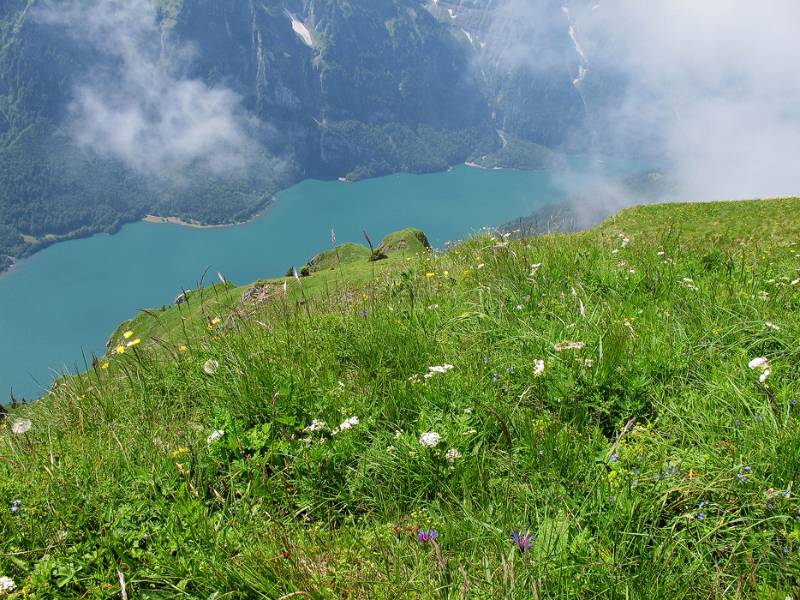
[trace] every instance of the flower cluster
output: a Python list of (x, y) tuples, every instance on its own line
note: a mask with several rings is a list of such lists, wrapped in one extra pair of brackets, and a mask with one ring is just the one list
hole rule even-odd
[(423, 433), (419, 439), (419, 443), (423, 446), (427, 448), (432, 448), (437, 446), (441, 441), (441, 435), (436, 432), (432, 431)]
[(4, 576), (0, 578), (0, 594), (6, 594), (12, 592), (16, 587), (15, 581), (8, 577)]
[(429, 379), (433, 377), (438, 374), (443, 374), (454, 368), (454, 366), (450, 364), (445, 364), (440, 366), (433, 366), (429, 367), (428, 372), (424, 375), (425, 379)]
[(759, 378), (759, 382), (763, 384), (766, 380), (771, 374), (771, 367), (767, 358), (765, 357), (759, 357), (752, 360), (748, 363), (748, 367), (752, 370), (758, 370), (762, 373)]
[(432, 529), (430, 530), (421, 529), (417, 536), (417, 540), (421, 543), (431, 543), (435, 542), (438, 538), (438, 532)]

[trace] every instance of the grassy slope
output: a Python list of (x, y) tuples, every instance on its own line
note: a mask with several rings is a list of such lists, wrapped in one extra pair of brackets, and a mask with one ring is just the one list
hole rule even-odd
[[(339, 268), (304, 279), (306, 302), (292, 279), (289, 298), (235, 313), (208, 332), (206, 302), (167, 312), (161, 321), (185, 322), (190, 334), (141, 318), (131, 325), (144, 342), (84, 376), (67, 380), (49, 397), (21, 410), (34, 422), (30, 433), (0, 438), (0, 500), (21, 499), (20, 513), (0, 510), (0, 575), (12, 576), (29, 597), (119, 598), (118, 570), (135, 598), (231, 598), (338, 597), (485, 597), (784, 598), (800, 588), (800, 507), (792, 489), (798, 479), (800, 368), (800, 199), (761, 202), (660, 206), (627, 210), (593, 231), (500, 243), (480, 236), (443, 254)], [(756, 356), (769, 356), (772, 372), (763, 387), (747, 363)], [(529, 530), (536, 538), (524, 555), (508, 541), (512, 529)], [(186, 342), (188, 351), (163, 354), (148, 336), (158, 326), (168, 348)], [(427, 450), (417, 441), (426, 430), (441, 433), (441, 445)], [(439, 530), (437, 546), (415, 541), (421, 526)], [(331, 427), (357, 415), (360, 424), (332, 436)], [(425, 379), (429, 365), (454, 364), (452, 371)], [(584, 350), (555, 351), (561, 341), (585, 341)], [(330, 424), (322, 432), (302, 432), (315, 418)], [(220, 364), (213, 376), (202, 371), (209, 358)], [(205, 439), (216, 428), (226, 433), (210, 445)], [(216, 308), (232, 307), (218, 288)], [(451, 464), (444, 455), (451, 447), (462, 455)], [(541, 377), (533, 372), (537, 358), (546, 364)]]

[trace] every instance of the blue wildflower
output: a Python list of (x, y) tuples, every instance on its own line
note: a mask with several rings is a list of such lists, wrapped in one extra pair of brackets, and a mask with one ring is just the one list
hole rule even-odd
[(699, 504), (699, 508), (701, 508), (701, 509), (705, 507), (707, 503), (705, 501), (701, 501)]
[(748, 473), (752, 471), (752, 468), (750, 466), (746, 466), (742, 468), (744, 469), (743, 470)]
[(417, 539), (420, 543), (424, 543), (433, 542), (438, 539), (438, 532), (435, 530), (429, 530), (421, 529), (417, 535)]
[(612, 454), (610, 458), (610, 460), (613, 464), (613, 462), (617, 462), (619, 459), (617, 454)]
[(704, 520), (706, 517), (705, 513), (698, 513), (696, 518), (699, 520)]
[(792, 407), (797, 406), (798, 402), (798, 400), (796, 399), (792, 399), (790, 403)]
[(788, 555), (790, 551), (790, 550), (786, 545), (785, 547), (784, 545), (783, 550), (784, 555)]
[(368, 310), (364, 310), (363, 313), (362, 312), (364, 318), (366, 318), (370, 315), (369, 314)]
[(488, 365), (489, 361), (489, 357), (486, 355), (483, 357), (483, 361), (485, 365)]
[(497, 373), (493, 373), (492, 376), (492, 381), (495, 382), (499, 381), (500, 377)]
[(523, 533), (519, 531), (513, 531), (511, 534), (511, 540), (518, 548), (523, 554), (527, 552), (530, 548), (533, 542), (534, 536), (527, 531)]
[(17, 500), (12, 501), (11, 504), (10, 511), (14, 514), (18, 513), (20, 509), (21, 503), (21, 501), (17, 499)]

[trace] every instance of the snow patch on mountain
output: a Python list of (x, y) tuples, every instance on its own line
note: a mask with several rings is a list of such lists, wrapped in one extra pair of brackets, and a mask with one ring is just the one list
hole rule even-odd
[(291, 21), (293, 31), (300, 37), (307, 46), (314, 48), (314, 44), (313, 39), (309, 30), (304, 24), (292, 15), (288, 15)]

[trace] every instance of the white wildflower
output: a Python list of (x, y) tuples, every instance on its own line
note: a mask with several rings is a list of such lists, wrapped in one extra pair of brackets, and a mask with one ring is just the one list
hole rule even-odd
[(517, 311), (522, 311), (524, 308), (524, 306), (520, 304), (515, 306)]
[(439, 305), (437, 304), (432, 304), (428, 306), (429, 311), (430, 310), (435, 310), (439, 308)]
[(781, 328), (777, 325), (771, 322), (767, 321), (765, 324), (766, 327), (772, 329), (776, 331), (781, 331)]
[(419, 443), (423, 446), (427, 448), (432, 448), (436, 446), (440, 443), (441, 437), (439, 433), (435, 432), (424, 432), (419, 439)]
[(795, 279), (789, 284), (793, 286), (800, 284), (800, 279)]
[(462, 457), (462, 454), (458, 450), (454, 448), (450, 448), (446, 453), (445, 458), (449, 463), (453, 463)]
[(425, 374), (424, 378), (428, 379), (432, 378), (435, 374), (443, 374), (454, 368), (454, 366), (450, 364), (445, 364), (440, 366), (433, 366), (429, 367), (429, 372)]
[(359, 419), (356, 415), (347, 419), (339, 425), (339, 430), (342, 431), (350, 429), (359, 424)]
[(19, 435), (26, 433), (32, 428), (32, 422), (28, 419), (18, 419), (14, 421), (11, 427), (12, 433)]
[(657, 256), (661, 257), (665, 256), (665, 252), (663, 251), (659, 251), (657, 254)]
[(207, 437), (207, 444), (212, 444), (221, 438), (225, 435), (225, 430), (215, 430)]
[(584, 342), (568, 342), (564, 341), (566, 342), (561, 342), (554, 345), (554, 349), (556, 352), (560, 352), (568, 350), (582, 350), (586, 347)]
[(469, 429), (462, 434), (465, 436), (469, 436), (477, 434), (477, 430), (475, 429)]
[(303, 433), (310, 433), (317, 432), (326, 428), (327, 426), (325, 422), (321, 420), (314, 419), (310, 425), (303, 429)]
[(0, 578), (0, 594), (6, 594), (11, 592), (16, 588), (16, 584), (13, 579), (8, 577), (4, 576)]
[(587, 358), (582, 361), (583, 366), (588, 369), (592, 368), (594, 365), (594, 360), (592, 359)]
[(203, 370), (206, 374), (210, 376), (215, 374), (219, 368), (219, 362), (213, 359), (209, 359), (204, 363)]
[(402, 430), (396, 430), (394, 434), (395, 439), (398, 439), (402, 437), (404, 433)]
[(630, 243), (630, 239), (626, 237), (624, 237), (621, 242), (621, 244), (622, 248), (623, 248), (627, 247)]
[(771, 374), (771, 367), (767, 358), (765, 357), (759, 357), (752, 360), (748, 363), (748, 367), (752, 370), (760, 370), (761, 374), (759, 378), (760, 383), (764, 384), (766, 380)]
[(534, 376), (539, 377), (544, 374), (545, 370), (545, 364), (544, 360), (538, 359), (534, 361)]
[(619, 253), (619, 249), (615, 249), (613, 250), (612, 250), (611, 254), (613, 255), (617, 255)]

